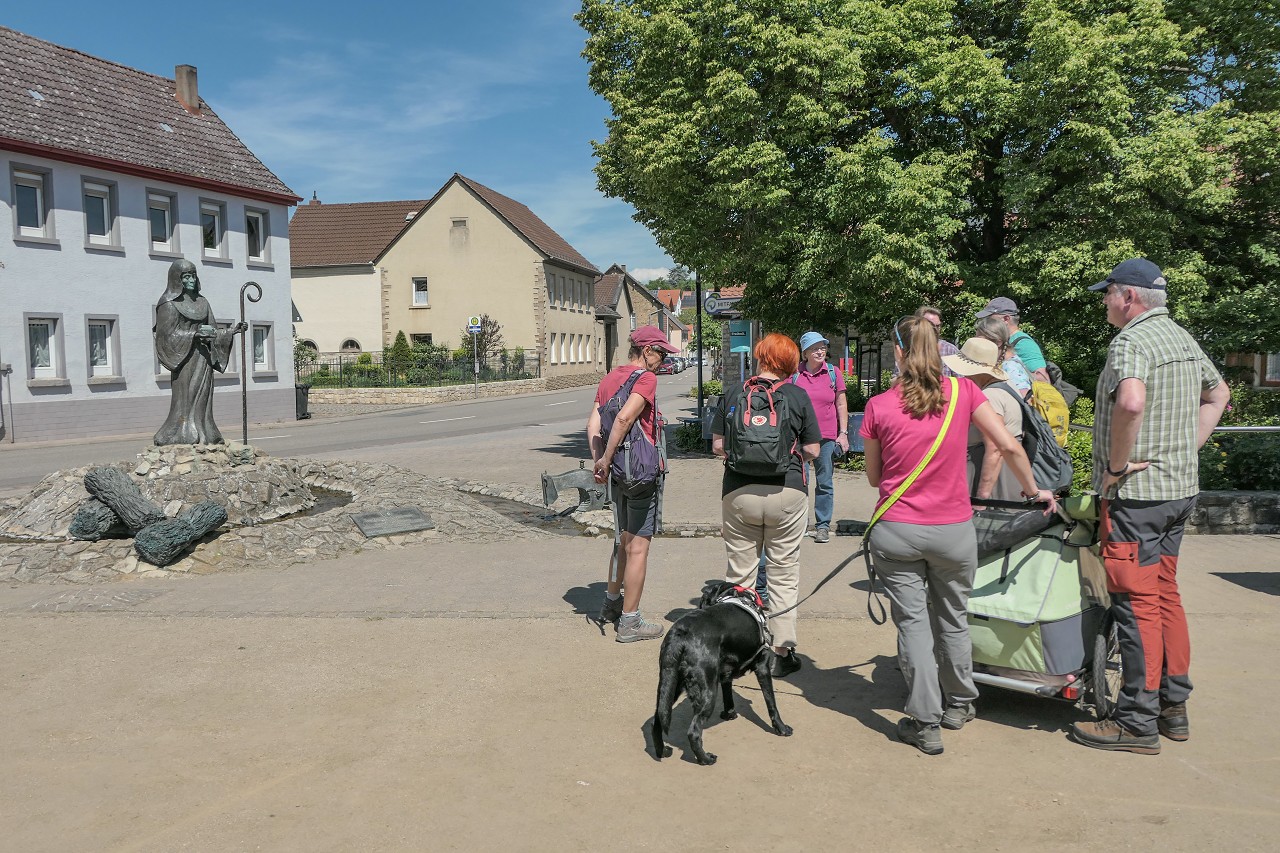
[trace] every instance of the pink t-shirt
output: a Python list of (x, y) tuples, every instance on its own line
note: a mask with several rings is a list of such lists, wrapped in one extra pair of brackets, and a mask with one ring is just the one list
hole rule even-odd
[[(959, 397), (954, 415), (942, 444), (922, 473), (882, 518), (888, 521), (933, 525), (960, 523), (972, 518), (966, 470), (968, 430), (972, 413), (987, 400), (982, 391), (968, 378), (961, 377), (957, 380)], [(917, 419), (904, 412), (900, 387), (896, 386), (867, 401), (860, 433), (865, 439), (879, 440), (881, 446), (882, 474), (879, 488), (882, 501), (895, 490), (917, 466), (936, 439), (945, 415), (945, 408), (936, 414)], [(944, 378), (942, 385), (944, 399), (950, 400), (950, 383)]]
[(639, 417), (639, 423), (643, 432), (657, 443), (657, 432), (655, 420), (657, 379), (655, 374), (631, 364), (616, 367), (602, 379), (598, 387), (595, 402), (597, 406), (603, 406), (620, 390), (637, 370), (643, 371), (633, 387), (632, 392), (640, 394), (646, 403)]
[[(823, 439), (834, 439), (838, 437), (839, 428), (836, 404), (837, 395), (844, 396), (846, 387), (845, 382), (840, 370), (833, 367), (829, 373), (827, 364), (821, 365), (817, 374), (810, 373), (802, 360), (797, 374), (790, 381), (807, 392), (813, 404), (821, 434)], [(831, 381), (834, 374), (835, 384), (834, 389)]]

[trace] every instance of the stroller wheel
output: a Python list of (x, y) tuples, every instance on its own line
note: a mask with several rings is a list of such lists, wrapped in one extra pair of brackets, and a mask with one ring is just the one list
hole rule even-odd
[(1089, 675), (1089, 686), (1092, 702), (1098, 719), (1109, 718), (1116, 706), (1123, 681), (1119, 649), (1114, 625), (1109, 619), (1101, 632), (1095, 635)]

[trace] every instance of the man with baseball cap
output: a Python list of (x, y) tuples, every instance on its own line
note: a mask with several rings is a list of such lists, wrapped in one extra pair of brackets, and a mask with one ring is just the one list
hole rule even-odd
[(1020, 313), (1017, 304), (1009, 297), (998, 297), (991, 300), (975, 315), (976, 320), (996, 315), (1005, 322), (1010, 331), (1009, 341), (1018, 357), (1031, 375), (1032, 380), (1051, 382), (1047, 367), (1047, 361), (1039, 344), (1026, 333), (1019, 330)]
[(1229, 399), (1229, 388), (1191, 335), (1173, 321), (1165, 305), (1167, 283), (1160, 268), (1145, 258), (1133, 258), (1118, 265), (1090, 290), (1103, 291), (1108, 323), (1120, 329), (1110, 345), (1096, 391), (1093, 448), (1093, 484), (1102, 498), (1100, 524), (1101, 546), (1122, 661), (1123, 685), (1112, 718), (1073, 725), (1072, 738), (1083, 745), (1108, 750), (1157, 755), (1161, 749), (1160, 735), (1179, 742), (1190, 738), (1186, 702), (1191, 692), (1189, 635), (1177, 583), (1178, 554), (1185, 525), (1199, 494), (1198, 452), (1217, 424)]

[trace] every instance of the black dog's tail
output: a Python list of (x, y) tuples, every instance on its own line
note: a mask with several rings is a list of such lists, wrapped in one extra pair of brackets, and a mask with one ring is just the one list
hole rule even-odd
[(659, 761), (663, 758), (665, 747), (664, 734), (670, 727), (672, 710), (681, 690), (681, 671), (679, 659), (682, 645), (668, 643), (670, 632), (663, 642), (660, 657), (660, 675), (657, 692), (656, 706), (651, 731), (656, 757)]

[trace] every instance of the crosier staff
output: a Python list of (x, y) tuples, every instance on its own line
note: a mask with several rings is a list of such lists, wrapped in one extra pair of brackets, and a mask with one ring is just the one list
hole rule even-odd
[[(242, 439), (244, 447), (248, 447), (247, 390), (248, 384), (247, 339), (248, 335), (242, 334), (241, 339), (241, 367), (242, 417)], [(240, 323), (242, 328), (247, 330), (248, 326), (246, 320), (245, 305), (246, 297), (250, 302), (257, 303), (262, 299), (262, 290), (259, 284), (250, 280), (241, 287), (239, 304), (240, 308)], [(245, 294), (249, 288), (253, 288), (256, 294)]]

